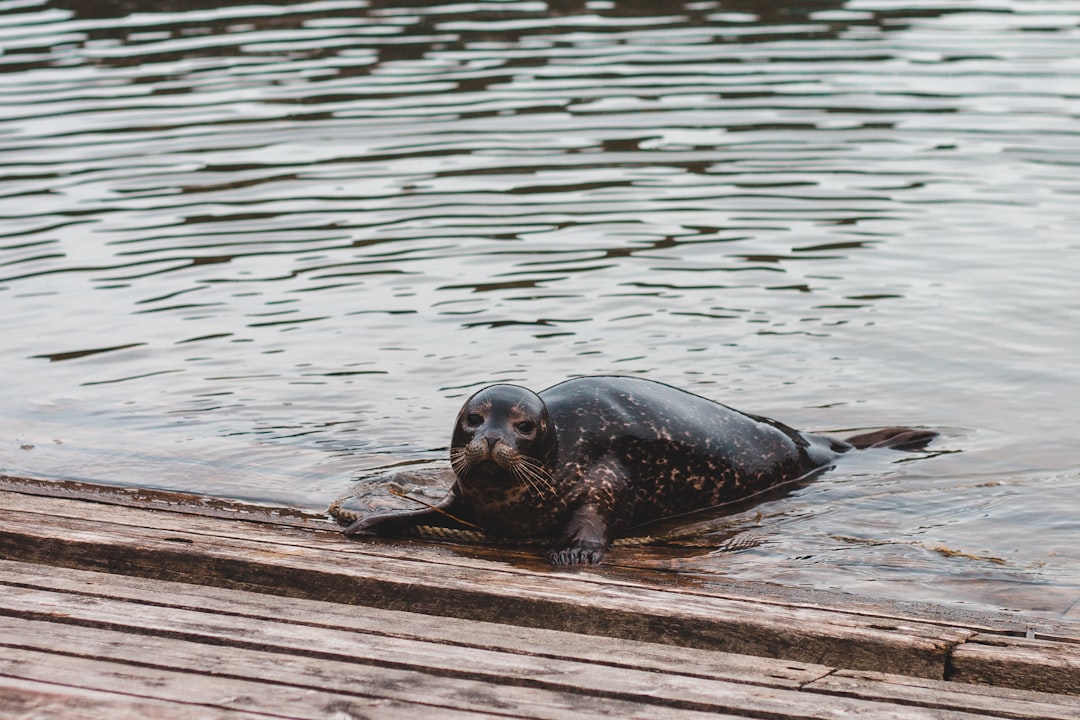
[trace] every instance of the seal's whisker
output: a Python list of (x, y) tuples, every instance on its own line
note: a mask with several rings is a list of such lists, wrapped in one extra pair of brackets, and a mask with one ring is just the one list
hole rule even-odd
[(518, 483), (527, 487), (538, 495), (542, 493), (528, 469), (524, 461), (524, 457), (519, 455), (513, 458), (513, 460), (509, 463), (507, 468)]
[(552, 476), (541, 460), (528, 456), (522, 456), (521, 459), (523, 464), (527, 466), (529, 470), (535, 477), (547, 490), (553, 494), (555, 493), (555, 489)]
[(511, 474), (518, 483), (527, 486), (532, 489), (536, 490), (530, 480), (524, 472), (520, 457), (517, 457), (509, 464), (507, 468)]
[(451, 467), (458, 476), (466, 475), (472, 464), (472, 459), (465, 447), (457, 447), (450, 450), (450, 459)]
[(549, 483), (540, 475), (536, 473), (532, 469), (522, 466), (521, 470), (524, 475), (528, 477), (531, 485), (539, 496), (552, 495), (553, 491)]
[(553, 484), (552, 484), (550, 475), (545, 472), (530, 470), (534, 477), (536, 482), (540, 485), (542, 490), (548, 494), (553, 496), (557, 493)]
[(554, 495), (555, 491), (550, 475), (540, 462), (533, 458), (526, 456), (520, 456), (514, 466), (515, 475), (528, 484), (539, 495), (549, 494)]
[(520, 463), (515, 463), (511, 468), (511, 472), (518, 482), (528, 487), (535, 493), (539, 495), (543, 494), (529, 474), (525, 466)]

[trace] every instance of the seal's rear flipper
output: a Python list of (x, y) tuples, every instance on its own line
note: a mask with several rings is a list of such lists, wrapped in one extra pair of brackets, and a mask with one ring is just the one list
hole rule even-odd
[(887, 428), (881, 430), (860, 434), (847, 438), (845, 441), (857, 449), (884, 448), (909, 451), (921, 450), (940, 434), (934, 431), (905, 428)]

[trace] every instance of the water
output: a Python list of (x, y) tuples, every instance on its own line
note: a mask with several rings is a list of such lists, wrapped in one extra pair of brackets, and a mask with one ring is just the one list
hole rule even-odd
[(637, 373), (818, 432), (904, 424), (939, 428), (944, 435), (925, 456), (873, 453), (849, 458), (814, 484), (735, 518), (764, 542), (752, 551), (687, 558), (688, 572), (1080, 618), (1080, 470), (1077, 463), (1080, 239), (1080, 1), (891, 2), (556, 2), (392, 3), (349, 0), (240, 5), (0, 0), (0, 306), (3, 310), (0, 472), (189, 491), (318, 509), (373, 469), (442, 459), (456, 408), (472, 390), (493, 381), (514, 381), (539, 389), (576, 374)]

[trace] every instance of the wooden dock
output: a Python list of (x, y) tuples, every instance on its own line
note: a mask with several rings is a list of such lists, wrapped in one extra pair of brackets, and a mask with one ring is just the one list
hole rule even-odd
[(1017, 718), (1080, 719), (1080, 623), (881, 601), (845, 595), (689, 578), (674, 572), (633, 567), (632, 551), (616, 551), (603, 566), (572, 572), (550, 571), (531, 552), (429, 543), (347, 540), (322, 516), (156, 493), (53, 484), (0, 476), (0, 718), (268, 718), (672, 718)]

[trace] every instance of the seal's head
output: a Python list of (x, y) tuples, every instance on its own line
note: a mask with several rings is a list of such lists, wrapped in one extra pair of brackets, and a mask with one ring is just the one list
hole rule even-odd
[(458, 415), (452, 439), (450, 454), (451, 464), (460, 483), (474, 487), (483, 484), (519, 484), (540, 495), (553, 492), (549, 468), (556, 451), (556, 433), (543, 400), (530, 390), (515, 385), (499, 384), (482, 389), (467, 400)]

